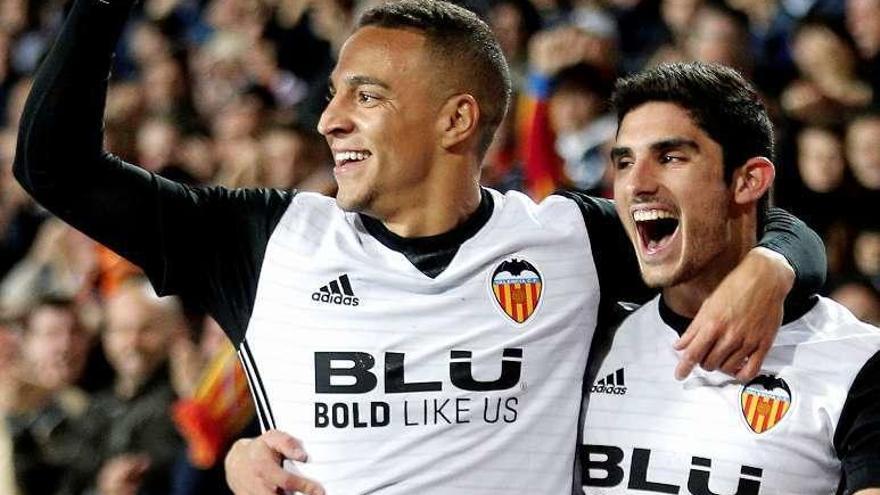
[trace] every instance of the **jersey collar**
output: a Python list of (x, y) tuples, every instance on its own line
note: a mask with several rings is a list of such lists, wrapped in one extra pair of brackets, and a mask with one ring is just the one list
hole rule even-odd
[(492, 214), (494, 207), (494, 201), (491, 195), (485, 188), (481, 188), (481, 200), (478, 207), (467, 220), (446, 233), (432, 236), (408, 238), (400, 236), (390, 231), (379, 220), (360, 213), (360, 218), (367, 232), (387, 248), (401, 253), (419, 270), (430, 278), (435, 278), (448, 267), (461, 245), (476, 234), (488, 221)]

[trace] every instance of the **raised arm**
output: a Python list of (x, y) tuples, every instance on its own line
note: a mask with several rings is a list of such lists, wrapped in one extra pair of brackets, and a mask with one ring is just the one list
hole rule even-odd
[(143, 268), (160, 294), (179, 294), (209, 311), (238, 345), (240, 341), (253, 303), (259, 271), (268, 238), (293, 196), (289, 192), (188, 187), (147, 172), (105, 152), (102, 148), (103, 134), (102, 119), (113, 52), (133, 2), (129, 0), (76, 0), (59, 36), (37, 73), (21, 121), (14, 168), (16, 178), (35, 199), (57, 216)]

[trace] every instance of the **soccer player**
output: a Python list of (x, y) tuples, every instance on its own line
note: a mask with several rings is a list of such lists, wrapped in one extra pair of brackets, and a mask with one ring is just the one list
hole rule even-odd
[[(813, 296), (793, 301), (758, 377), (743, 384), (721, 373), (698, 370), (682, 383), (669, 378), (678, 361), (672, 346), (714, 288), (755, 244), (774, 177), (772, 128), (767, 113), (754, 90), (737, 72), (721, 66), (693, 63), (662, 66), (618, 82), (613, 100), (618, 113), (619, 129), (611, 155), (615, 167), (614, 188), (617, 209), (636, 250), (643, 278), (651, 286), (662, 287), (662, 294), (635, 311), (614, 333), (609, 347), (594, 341), (591, 367), (601, 364), (595, 372), (585, 409), (583, 476), (585, 493), (796, 494), (880, 494), (880, 330), (857, 320), (847, 309), (829, 299)], [(709, 355), (708, 368), (719, 366), (721, 358)]]
[[(495, 493), (504, 485), (535, 494), (571, 492), (581, 385), (591, 338), (602, 306), (620, 298), (639, 297), (641, 286), (631, 248), (610, 203), (576, 194), (556, 195), (538, 206), (520, 193), (504, 195), (479, 187), (479, 163), (508, 104), (510, 85), (507, 65), (488, 27), (470, 12), (440, 1), (414, 0), (381, 6), (367, 13), (343, 48), (331, 78), (332, 96), (318, 126), (332, 148), (339, 191), (337, 199), (289, 191), (192, 188), (153, 175), (102, 152), (101, 118), (111, 56), (132, 1), (76, 0), (61, 33), (37, 75), (22, 121), (14, 172), (28, 192), (63, 219), (142, 266), (160, 294), (177, 294), (213, 314), (237, 347), (248, 374), (264, 430), (300, 431), (312, 459), (298, 467), (336, 493)], [(721, 336), (720, 354), (760, 358), (795, 274), (806, 287), (815, 286), (824, 270), (821, 245), (813, 234), (786, 215), (778, 213), (763, 245), (780, 250), (791, 263), (756, 249), (706, 310), (685, 353), (684, 370), (703, 360), (710, 343)], [(267, 459), (237, 466), (242, 472), (284, 474), (275, 462), (300, 455), (269, 444), (277, 431), (248, 443), (246, 459)], [(273, 494), (277, 487), (315, 492), (316, 487), (264, 478), (244, 489)], [(755, 319), (726, 320), (730, 306), (737, 315), (753, 308)], [(718, 332), (716, 321), (728, 323), (728, 331)]]

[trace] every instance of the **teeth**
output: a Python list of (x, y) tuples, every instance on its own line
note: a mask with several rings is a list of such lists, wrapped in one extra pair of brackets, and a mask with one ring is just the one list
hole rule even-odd
[(633, 213), (633, 217), (634, 221), (638, 222), (647, 221), (670, 218), (673, 219), (677, 218), (673, 213), (666, 210), (654, 209), (649, 210), (638, 210)]
[(354, 161), (362, 161), (370, 156), (370, 152), (350, 151), (343, 151), (335, 154), (335, 159), (337, 163), (342, 163)]

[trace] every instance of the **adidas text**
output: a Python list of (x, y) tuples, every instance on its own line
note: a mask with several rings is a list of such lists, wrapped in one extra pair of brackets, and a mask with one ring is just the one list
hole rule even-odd
[(316, 292), (312, 294), (312, 299), (315, 301), (350, 306), (358, 306), (359, 302), (359, 298), (348, 296), (344, 296), (337, 294), (336, 295), (325, 293)]
[(627, 390), (626, 387), (621, 387), (598, 385), (593, 385), (591, 389), (591, 393), (601, 393), (617, 395), (625, 395)]

